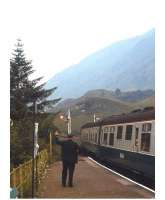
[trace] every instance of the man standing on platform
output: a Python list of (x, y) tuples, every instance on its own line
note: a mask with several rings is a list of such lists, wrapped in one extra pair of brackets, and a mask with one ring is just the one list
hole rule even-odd
[(75, 165), (78, 161), (78, 148), (79, 150), (77, 143), (76, 143), (72, 140), (73, 136), (70, 134), (67, 135), (67, 139), (62, 141), (58, 139), (58, 134), (56, 131), (55, 136), (55, 143), (61, 146), (61, 155), (63, 164), (62, 177), (62, 186), (65, 187), (66, 185), (66, 181), (68, 172), (69, 170), (69, 176), (68, 185), (69, 187), (73, 187), (73, 175), (74, 173)]

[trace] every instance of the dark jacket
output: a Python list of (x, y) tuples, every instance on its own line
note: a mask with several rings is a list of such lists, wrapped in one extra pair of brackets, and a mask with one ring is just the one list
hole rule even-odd
[(55, 139), (55, 143), (61, 146), (61, 152), (62, 150), (61, 154), (62, 160), (65, 161), (72, 163), (77, 163), (78, 159), (78, 151), (79, 147), (78, 146), (74, 141), (70, 140), (64, 141), (60, 141), (56, 136)]

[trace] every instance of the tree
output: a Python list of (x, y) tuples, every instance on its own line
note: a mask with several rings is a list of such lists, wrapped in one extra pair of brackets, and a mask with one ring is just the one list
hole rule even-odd
[(39, 85), (39, 83), (43, 77), (40, 77), (32, 80), (30, 77), (34, 72), (31, 60), (27, 60), (24, 53), (23, 46), (20, 39), (18, 39), (15, 50), (14, 49), (13, 55), (10, 61), (10, 116), (14, 124), (11, 130), (11, 160), (16, 166), (19, 162), (23, 162), (25, 158), (29, 156), (31, 152), (33, 125), (32, 121), (33, 111), (33, 102), (37, 102), (39, 112), (41, 111), (43, 112), (45, 107), (50, 106), (58, 102), (61, 99), (48, 100), (48, 97), (55, 91), (57, 87), (49, 89), (44, 89), (45, 83)]
[(10, 61), (10, 80), (11, 110), (11, 118), (14, 120), (18, 120), (26, 117), (28, 112), (33, 111), (31, 110), (33, 101), (37, 101), (38, 105), (38, 110), (43, 111), (45, 106), (49, 106), (58, 102), (61, 99), (47, 100), (47, 99), (56, 89), (57, 87), (52, 88), (47, 90), (44, 88), (45, 84), (45, 83), (39, 85), (39, 81), (44, 77), (40, 77), (36, 79), (32, 80), (30, 80), (30, 75), (34, 73), (34, 71), (32, 68), (32, 61), (28, 60), (26, 60), (21, 40), (18, 39), (16, 47), (15, 51), (14, 49), (13, 57)]

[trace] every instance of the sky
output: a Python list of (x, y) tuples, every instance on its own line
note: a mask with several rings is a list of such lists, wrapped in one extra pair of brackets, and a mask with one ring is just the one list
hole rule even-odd
[(79, 62), (82, 59), (96, 51), (110, 45), (111, 43), (141, 34), (155, 27), (154, 10), (154, 1), (150, 0), (65, 0), (16, 0), (10, 2), (10, 37), (9, 41), (10, 47), (10, 55), (18, 38), (23, 39), (22, 40), (27, 58), (33, 60), (33, 66), (36, 71), (34, 76), (44, 76), (45, 81), (64, 69)]

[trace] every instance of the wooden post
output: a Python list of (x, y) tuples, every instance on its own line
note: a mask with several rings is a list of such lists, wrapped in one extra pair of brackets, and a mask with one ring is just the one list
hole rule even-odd
[(50, 131), (49, 138), (49, 144), (50, 142), (49, 147), (50, 147), (49, 152), (50, 158), (49, 159), (51, 164), (52, 158), (52, 133)]
[(36, 193), (38, 190), (38, 155), (36, 155)]

